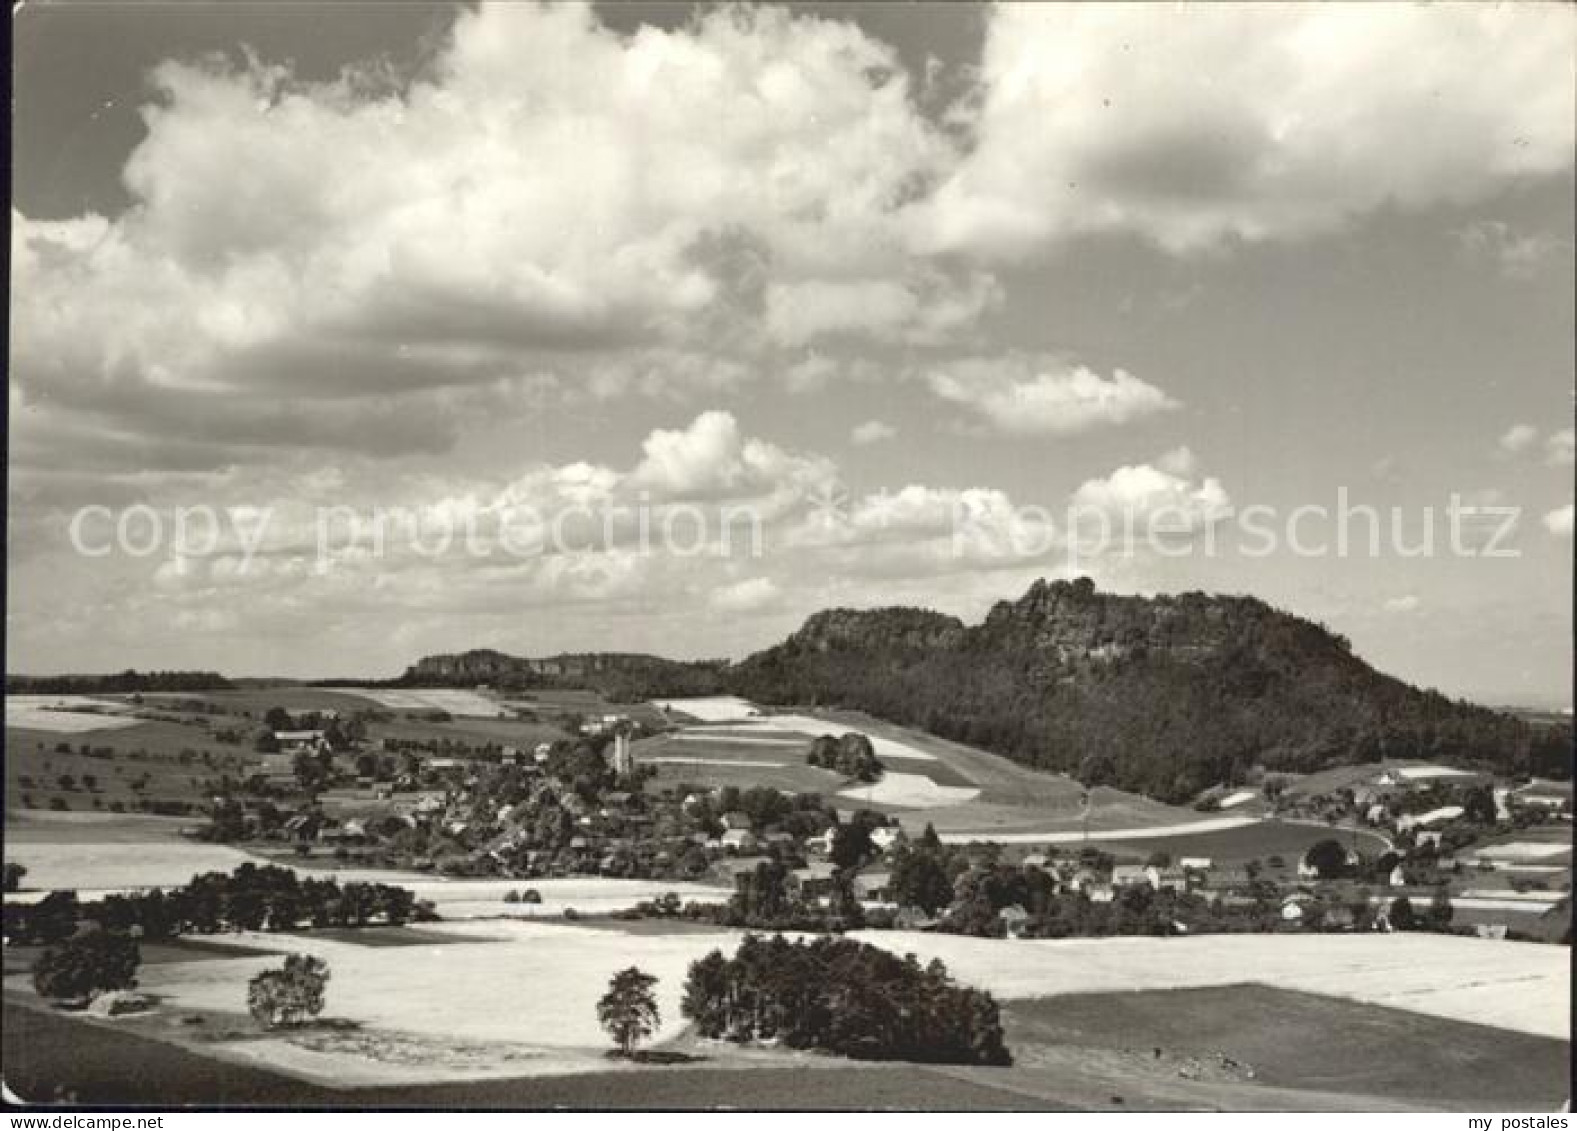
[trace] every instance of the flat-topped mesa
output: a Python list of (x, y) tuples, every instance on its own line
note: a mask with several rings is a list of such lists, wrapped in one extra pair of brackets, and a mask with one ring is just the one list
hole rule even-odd
[(545, 657), (518, 657), (490, 649), (474, 649), (466, 652), (428, 655), (409, 667), (398, 682), (416, 686), (424, 684), (461, 685), (487, 684), (519, 688), (546, 686), (592, 687), (622, 699), (643, 698), (655, 695), (710, 694), (720, 690), (721, 661), (677, 661), (640, 653), (568, 653)]
[(909, 650), (935, 647), (952, 648), (960, 642), (966, 627), (958, 618), (919, 608), (895, 606), (868, 610), (834, 608), (813, 614), (787, 642), (791, 646), (823, 651), (847, 648), (865, 648), (873, 645)]

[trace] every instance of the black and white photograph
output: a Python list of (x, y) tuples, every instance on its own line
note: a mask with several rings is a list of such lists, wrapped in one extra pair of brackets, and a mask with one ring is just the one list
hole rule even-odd
[(489, 1119), (485, 1113), (651, 1112), (1052, 1112), (1158, 1126), (1182, 1113), (1430, 1113), (1456, 1131), (1568, 1128), (1572, 1081), (1574, 309), (1577, 5), (1564, 2), (693, 2), (689, 0), (15, 0), (10, 15), (2, 1086), (12, 1128), (198, 1131), (266, 1108), (337, 1120)]

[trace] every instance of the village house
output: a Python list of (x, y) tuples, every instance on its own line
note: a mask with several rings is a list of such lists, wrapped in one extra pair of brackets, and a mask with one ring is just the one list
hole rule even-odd
[(856, 898), (862, 901), (885, 903), (892, 901), (891, 883), (892, 879), (891, 873), (884, 869), (870, 869), (857, 874), (853, 880), (853, 888)]
[(880, 851), (885, 853), (898, 843), (907, 839), (900, 828), (895, 826), (886, 826), (871, 830), (870, 837), (872, 844)]
[(1160, 875), (1158, 869), (1149, 865), (1115, 865), (1110, 876), (1112, 886), (1118, 888), (1145, 885), (1158, 889), (1160, 885)]
[(303, 753), (317, 754), (328, 751), (329, 747), (322, 730), (282, 730), (273, 732), (273, 737), (281, 753), (292, 755)]
[(830, 854), (834, 835), (834, 829), (829, 829), (805, 839), (804, 846), (805, 850), (810, 854), (824, 857)]
[(751, 856), (717, 861), (712, 867), (712, 873), (736, 890), (741, 890), (746, 881), (753, 876), (757, 868), (770, 862), (769, 858), (762, 856)]
[(1015, 904), (1002, 908), (998, 913), (998, 919), (1002, 922), (1007, 937), (1015, 939), (1021, 937), (1030, 917), (1022, 906)]
[(823, 862), (813, 862), (802, 868), (792, 870), (789, 874), (789, 887), (803, 900), (810, 901), (823, 899), (831, 896), (836, 889), (835, 874), (837, 870), (834, 864)]
[(743, 852), (754, 851), (758, 846), (757, 838), (750, 830), (741, 828), (733, 828), (725, 832), (718, 840), (723, 849), (734, 852)]

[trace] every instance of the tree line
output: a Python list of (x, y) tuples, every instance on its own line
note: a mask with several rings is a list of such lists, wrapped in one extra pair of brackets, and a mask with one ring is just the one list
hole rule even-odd
[(300, 877), (288, 868), (246, 862), (232, 873), (212, 872), (196, 876), (184, 887), (105, 896), (99, 900), (80, 902), (74, 892), (54, 891), (34, 905), (5, 904), (5, 936), (15, 943), (56, 943), (71, 937), (83, 922), (93, 922), (108, 933), (163, 940), (186, 934), (211, 934), (230, 930), (289, 931), (301, 928), (359, 927), (377, 924), (402, 925), (413, 920), (435, 918), (429, 907), (417, 903), (411, 890), (393, 885)]

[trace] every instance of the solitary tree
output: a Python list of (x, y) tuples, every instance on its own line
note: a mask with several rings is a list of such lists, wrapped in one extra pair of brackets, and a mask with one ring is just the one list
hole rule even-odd
[(254, 1017), (268, 1029), (299, 1025), (309, 1017), (318, 1015), (324, 1007), (324, 994), (329, 975), (328, 965), (320, 958), (299, 954), (287, 955), (283, 967), (258, 973), (248, 984), (248, 1008)]
[(894, 896), (901, 905), (917, 907), (930, 915), (947, 906), (953, 899), (952, 884), (937, 852), (914, 849), (899, 853), (892, 870), (891, 885)]
[(638, 1043), (655, 1032), (660, 1020), (659, 1012), (653, 989), (659, 979), (633, 966), (616, 973), (610, 981), (608, 991), (597, 1005), (599, 1022), (614, 1040), (621, 1054), (626, 1057), (632, 1056)]
[(1313, 845), (1305, 855), (1305, 863), (1316, 870), (1320, 879), (1332, 879), (1341, 877), (1347, 870), (1347, 855), (1340, 843), (1333, 839), (1324, 839)]
[(92, 931), (47, 948), (35, 962), (32, 973), (35, 988), (41, 996), (61, 1001), (86, 1002), (102, 992), (130, 988), (136, 985), (135, 973), (140, 963), (140, 953), (135, 941), (126, 936), (100, 931)]
[(3, 868), (4, 892), (15, 892), (19, 890), (21, 882), (27, 871), (23, 865), (10, 862), (5, 862)]

